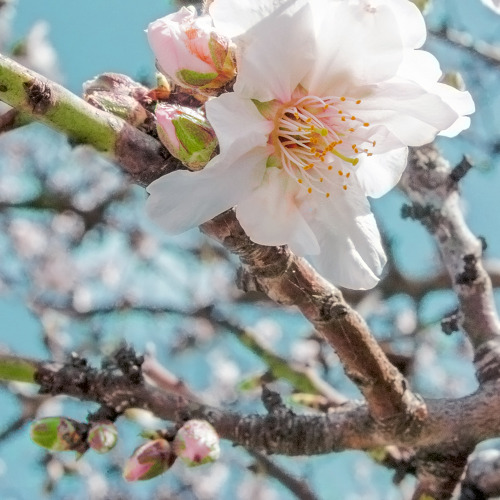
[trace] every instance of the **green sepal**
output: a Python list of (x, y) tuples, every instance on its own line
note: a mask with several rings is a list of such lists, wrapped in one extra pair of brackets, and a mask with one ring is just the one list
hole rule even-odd
[(208, 84), (218, 77), (218, 73), (201, 73), (191, 70), (187, 69), (183, 69), (178, 71), (176, 76), (183, 82), (188, 85), (196, 87), (202, 87)]

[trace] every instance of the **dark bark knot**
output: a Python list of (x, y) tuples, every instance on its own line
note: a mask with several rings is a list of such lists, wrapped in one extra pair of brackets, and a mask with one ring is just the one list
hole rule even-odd
[(52, 92), (50, 87), (46, 84), (36, 79), (35, 79), (30, 82), (26, 82), (23, 84), (26, 93), (28, 104), (36, 114), (43, 114), (53, 105)]
[(472, 285), (479, 275), (477, 268), (477, 257), (473, 254), (468, 254), (463, 257), (464, 265), (464, 271), (456, 276), (456, 283), (460, 285)]

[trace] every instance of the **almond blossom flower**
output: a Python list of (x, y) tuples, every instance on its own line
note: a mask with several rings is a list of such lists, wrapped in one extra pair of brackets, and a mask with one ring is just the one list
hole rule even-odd
[(179, 233), (202, 223), (236, 205), (236, 215), (244, 230), (254, 242), (265, 245), (288, 245), (296, 254), (308, 256), (319, 272), (338, 285), (358, 289), (370, 288), (375, 285), (386, 261), (379, 234), (367, 197), (380, 197), (396, 185), (405, 167), (408, 146), (420, 146), (433, 140), (437, 134), (454, 135), (470, 125), (466, 116), (474, 111), (471, 95), (437, 82), (441, 75), (438, 63), (430, 53), (418, 50), (427, 36), (423, 18), (413, 3), (406, 0), (215, 0), (209, 8), (215, 28), (235, 42), (238, 74), (233, 91), (206, 102), (206, 113), (219, 141), (220, 153), (199, 172), (175, 171), (149, 185), (148, 213), (158, 224), (171, 233)]

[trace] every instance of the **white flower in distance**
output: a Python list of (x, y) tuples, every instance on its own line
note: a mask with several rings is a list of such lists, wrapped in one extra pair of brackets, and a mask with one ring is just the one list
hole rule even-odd
[(500, 0), (482, 0), (483, 3), (488, 7), (494, 11), (498, 14), (500, 14)]
[(155, 181), (149, 187), (148, 211), (152, 218), (169, 232), (178, 233), (204, 222), (235, 205), (238, 220), (253, 242), (265, 245), (288, 245), (296, 254), (307, 255), (321, 273), (338, 285), (359, 289), (371, 288), (375, 285), (386, 261), (375, 220), (366, 197), (379, 197), (395, 186), (406, 164), (407, 146), (418, 146), (432, 141), (438, 133), (454, 135), (470, 125), (465, 116), (475, 109), (470, 95), (437, 82), (442, 74), (436, 59), (427, 52), (415, 50), (425, 41), (426, 31), (422, 16), (411, 1), (401, 0), (215, 0), (210, 9), (215, 28), (235, 42), (238, 72), (234, 90), (211, 100), (206, 104), (207, 116), (219, 139), (220, 153), (200, 172), (177, 171)]

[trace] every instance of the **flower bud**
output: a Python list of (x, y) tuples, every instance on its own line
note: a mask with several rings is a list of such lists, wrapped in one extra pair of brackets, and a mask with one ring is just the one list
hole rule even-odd
[(92, 425), (87, 436), (87, 442), (90, 448), (91, 448), (98, 453), (107, 453), (115, 446), (118, 438), (118, 433), (115, 425), (109, 422), (100, 422)]
[(175, 456), (172, 452), (170, 445), (166, 440), (162, 439), (151, 440), (136, 449), (126, 463), (123, 472), (123, 477), (128, 481), (147, 480), (157, 476), (169, 469), (175, 460)]
[(113, 73), (105, 73), (88, 81), (83, 84), (84, 96), (85, 100), (95, 107), (111, 113), (123, 119), (132, 125), (138, 127), (147, 121), (149, 114), (143, 105), (148, 95), (149, 89), (132, 80), (129, 76)]
[(207, 121), (202, 114), (190, 108), (168, 104), (160, 104), (156, 106), (157, 128), (159, 138), (172, 155), (181, 161), (192, 170), (201, 170), (215, 154), (218, 143), (214, 132)]
[(82, 437), (80, 432), (78, 432), (78, 428), (81, 424), (71, 419), (63, 417), (47, 417), (35, 421), (31, 424), (30, 433), (32, 441), (40, 446), (53, 451), (79, 451), (82, 447)]
[(185, 464), (191, 467), (215, 461), (219, 458), (220, 454), (219, 437), (215, 430), (207, 421), (201, 420), (190, 420), (183, 425), (177, 433), (173, 442), (173, 448), (176, 455), (183, 460)]
[(183, 7), (177, 12), (157, 20), (150, 24), (147, 31), (149, 43), (156, 57), (159, 69), (180, 86), (197, 89), (204, 91), (221, 88), (235, 77), (236, 69), (233, 48), (230, 39), (219, 34), (214, 30), (210, 16), (197, 17), (195, 7), (187, 7)]

